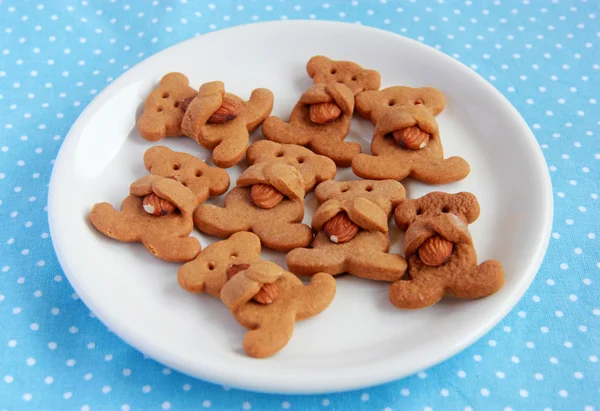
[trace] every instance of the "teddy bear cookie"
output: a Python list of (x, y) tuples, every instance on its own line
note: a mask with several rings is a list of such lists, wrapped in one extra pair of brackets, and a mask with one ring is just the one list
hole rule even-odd
[(324, 181), (334, 179), (337, 171), (335, 163), (328, 157), (316, 154), (304, 147), (293, 144), (281, 144), (266, 140), (260, 140), (253, 143), (248, 149), (246, 155), (246, 159), (250, 165), (263, 162), (278, 161), (293, 165), (301, 173), (304, 183), (304, 188), (305, 192), (309, 192), (318, 184)]
[(239, 176), (236, 187), (227, 194), (223, 207), (207, 204), (200, 205), (194, 213), (194, 221), (197, 228), (204, 233), (220, 237), (227, 237), (239, 231), (251, 231), (257, 235), (264, 246), (279, 251), (288, 251), (294, 248), (307, 246), (312, 238), (312, 232), (309, 226), (301, 223), (304, 216), (304, 182), (299, 171), (291, 165), (275, 161), (259, 163), (249, 167)]
[(447, 294), (466, 299), (481, 298), (493, 294), (504, 285), (504, 272), (500, 261), (488, 260), (478, 265), (476, 254), (468, 228), (479, 216), (479, 205), (475, 196), (465, 192), (450, 194), (439, 192), (432, 192), (418, 199), (401, 201), (395, 209), (394, 217), (397, 225), (406, 231), (404, 249), (408, 264), (408, 279), (396, 281), (390, 286), (389, 293), (390, 300), (395, 307), (407, 309), (415, 309), (427, 307), (436, 303)]
[(164, 146), (156, 146), (148, 149), (144, 154), (144, 164), (146, 168), (151, 174), (166, 177), (173, 177), (183, 185), (188, 188), (197, 195), (199, 204), (204, 202), (210, 197), (218, 196), (224, 193), (228, 190), (230, 183), (230, 178), (226, 171), (222, 169), (208, 166), (205, 162), (190, 154), (183, 152), (176, 152)]
[(182, 120), (181, 129), (183, 134), (194, 139), (203, 147), (213, 151), (212, 161), (215, 165), (222, 168), (228, 168), (238, 163), (244, 158), (249, 140), (249, 134), (261, 125), (272, 110), (274, 98), (272, 91), (262, 88), (254, 89), (248, 101), (244, 101), (239, 97), (233, 94), (225, 92), (224, 84), (220, 80), (202, 84), (196, 97), (185, 103), (185, 113)]
[(321, 273), (314, 275), (309, 284), (305, 285), (294, 275), (271, 262), (260, 260), (261, 244), (260, 240), (255, 234), (247, 232), (237, 232), (227, 239), (212, 244), (205, 248), (196, 259), (183, 265), (178, 272), (178, 281), (181, 287), (190, 292), (197, 293), (206, 292), (222, 300), (240, 324), (249, 330), (243, 338), (243, 349), (250, 357), (263, 358), (274, 355), (287, 345), (292, 336), (296, 321), (313, 317), (326, 309), (335, 296), (336, 288), (335, 280), (329, 274)]
[(380, 91), (363, 92), (356, 97), (357, 111), (376, 125), (371, 145), (371, 155), (365, 154), (358, 155), (353, 159), (352, 166), (353, 172), (360, 177), (372, 179), (390, 179), (401, 180), (409, 176), (429, 184), (444, 184), (464, 179), (470, 173), (470, 166), (463, 158), (455, 156), (445, 160), (437, 122), (434, 116), (444, 109), (444, 98), (442, 93), (432, 88), (391, 87)]
[(313, 216), (312, 227), (317, 234), (309, 248), (297, 248), (289, 252), (286, 257), (286, 263), (291, 271), (299, 275), (311, 275), (323, 271), (335, 276), (346, 272), (367, 279), (392, 282), (402, 278), (406, 270), (406, 260), (399, 255), (389, 254), (388, 219), (393, 206), (405, 198), (405, 190), (399, 182), (393, 180), (381, 181), (355, 180), (343, 182), (326, 181), (320, 184), (315, 191), (316, 196), (322, 203)]
[(144, 104), (144, 110), (142, 115), (137, 122), (137, 127), (140, 134), (143, 138), (149, 141), (158, 141), (168, 136), (181, 136), (181, 124), (185, 110), (185, 106), (183, 102), (196, 96), (197, 91), (189, 86), (189, 80), (184, 74), (176, 72), (172, 72), (167, 74), (161, 79), (159, 84), (150, 94), (147, 98)]
[(178, 262), (186, 262), (195, 258), (201, 250), (200, 242), (196, 238), (189, 236), (193, 228), (193, 211), (199, 203), (199, 197), (189, 189), (173, 178), (167, 178), (156, 175), (148, 175), (130, 184), (130, 194), (122, 203), (119, 211), (115, 210), (112, 205), (105, 203), (95, 204), (89, 214), (89, 220), (96, 229), (106, 236), (122, 242), (141, 242), (148, 250), (154, 256), (167, 261)]
[(306, 68), (308, 74), (313, 79), (314, 83), (341, 83), (348, 87), (354, 95), (366, 90), (379, 90), (381, 83), (380, 75), (377, 71), (364, 69), (356, 63), (348, 61), (336, 61), (324, 56), (314, 56), (308, 62)]
[(290, 114), (288, 123), (275, 116), (268, 117), (263, 124), (262, 129), (263, 135), (269, 140), (284, 144), (295, 144), (308, 147), (315, 153), (329, 157), (339, 166), (349, 166), (352, 160), (361, 150), (360, 144), (352, 142), (343, 142), (350, 129), (352, 116), (354, 109), (354, 98), (351, 90), (343, 84), (332, 83), (330, 84), (316, 84), (304, 92)]

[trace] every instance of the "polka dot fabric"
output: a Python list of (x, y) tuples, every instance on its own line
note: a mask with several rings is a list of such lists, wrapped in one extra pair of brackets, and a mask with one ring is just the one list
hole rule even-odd
[[(600, 410), (600, 260), (599, 180), (600, 157), (599, 128), (600, 10), (596, 1), (557, 0), (435, 1), (263, 1), (104, 1), (28, 2), (0, 0), (0, 359), (0, 410), (97, 410), (172, 409), (429, 410)], [(475, 69), (510, 99), (531, 126), (546, 157), (553, 183), (556, 209), (551, 243), (544, 263), (526, 296), (500, 324), (471, 347), (446, 362), (405, 379), (374, 388), (339, 394), (311, 396), (287, 396), (256, 394), (205, 383), (174, 372), (138, 353), (105, 328), (75, 295), (58, 265), (48, 233), (46, 197), (54, 159), (71, 124), (95, 95), (120, 74), (151, 54), (195, 35), (240, 24), (277, 19), (329, 19), (378, 27), (408, 36), (436, 48)]]

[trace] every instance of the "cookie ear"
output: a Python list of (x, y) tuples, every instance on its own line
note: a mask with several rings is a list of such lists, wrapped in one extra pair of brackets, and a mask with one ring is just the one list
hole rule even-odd
[(171, 156), (174, 152), (166, 146), (154, 146), (145, 151), (143, 158), (144, 164), (147, 170), (151, 172), (152, 167), (158, 159), (163, 158), (166, 156)]
[(199, 255), (195, 260), (187, 263), (180, 267), (177, 274), (177, 279), (180, 286), (189, 292), (200, 293), (205, 291), (205, 279), (203, 273), (202, 259)]
[(189, 86), (189, 80), (187, 76), (181, 73), (177, 72), (171, 72), (162, 77), (160, 81), (160, 85), (171, 86), (180, 85)]
[(402, 200), (397, 206), (394, 212), (394, 218), (397, 226), (402, 230), (406, 230), (408, 227), (414, 220), (417, 215), (418, 200), (406, 199), (408, 200)]
[(362, 90), (378, 90), (381, 85), (381, 77), (379, 72), (373, 70), (363, 69), (360, 75), (360, 84), (362, 84)]
[(312, 79), (316, 75), (318, 71), (328, 67), (331, 65), (332, 60), (324, 56), (317, 55), (311, 58), (308, 62), (306, 68), (308, 74)]
[(470, 224), (477, 220), (480, 214), (480, 207), (476, 196), (471, 193), (467, 192), (461, 192), (454, 195), (460, 199), (459, 204), (459, 214), (466, 219), (466, 221)]

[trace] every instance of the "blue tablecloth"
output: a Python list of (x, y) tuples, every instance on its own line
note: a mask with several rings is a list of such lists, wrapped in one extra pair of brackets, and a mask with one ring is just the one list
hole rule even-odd
[[(600, 13), (597, 1), (538, 0), (432, 1), (336, 1), (174, 1), (0, 1), (0, 410), (57, 410), (214, 409), (491, 410), (600, 410), (600, 272), (599, 165)], [(95, 95), (124, 71), (157, 51), (193, 36), (239, 24), (279, 19), (332, 19), (383, 28), (421, 41), (465, 63), (482, 75), (510, 99), (531, 126), (543, 150), (551, 173), (556, 207), (552, 238), (546, 259), (530, 290), (512, 312), (493, 330), (468, 349), (448, 361), (408, 378), (379, 387), (338, 394), (310, 396), (276, 396), (239, 391), (191, 379), (142, 356), (108, 331), (75, 295), (57, 262), (48, 233), (46, 206), (47, 190), (54, 159), (72, 123)]]

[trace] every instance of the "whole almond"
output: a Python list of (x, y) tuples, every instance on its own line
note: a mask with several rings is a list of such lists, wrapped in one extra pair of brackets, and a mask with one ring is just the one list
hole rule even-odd
[(453, 243), (445, 239), (438, 235), (435, 235), (426, 240), (419, 248), (419, 256), (421, 260), (425, 265), (435, 267), (440, 266), (446, 262), (452, 253), (453, 249)]
[(175, 211), (176, 207), (170, 202), (157, 196), (156, 194), (152, 193), (153, 194), (146, 195), (143, 199), (143, 207), (146, 212), (153, 215), (158, 216), (162, 216), (167, 215)]
[(179, 106), (184, 112), (188, 110), (187, 109), (190, 103), (194, 100), (195, 96), (191, 96), (184, 99), (179, 102)]
[(320, 124), (325, 124), (336, 119), (340, 116), (342, 111), (336, 104), (332, 103), (318, 103), (310, 106), (309, 112), (310, 120), (315, 123)]
[[(257, 294), (253, 298), (253, 300), (261, 304), (267, 305), (272, 303), (276, 299), (279, 294), (279, 286), (274, 283), (265, 283), (261, 288)], [(251, 265), (247, 264), (233, 264), (228, 267), (226, 273), (228, 280), (240, 272), (247, 269)]]
[(335, 243), (344, 243), (351, 240), (358, 232), (359, 228), (355, 223), (351, 221), (345, 212), (340, 212), (333, 217), (324, 224), (323, 229), (328, 238)]
[(274, 207), (282, 201), (284, 197), (284, 195), (272, 186), (264, 184), (256, 184), (251, 187), (251, 194), (250, 194), (252, 202), (257, 206), (264, 209), (270, 209)]
[(430, 138), (430, 134), (421, 130), (418, 126), (411, 126), (393, 132), (392, 135), (397, 144), (401, 147), (407, 149), (415, 150), (424, 148), (428, 143)]
[(221, 106), (211, 115), (207, 121), (210, 123), (221, 124), (225, 123), (234, 119), (239, 115), (242, 105), (238, 100), (227, 98), (223, 98)]

